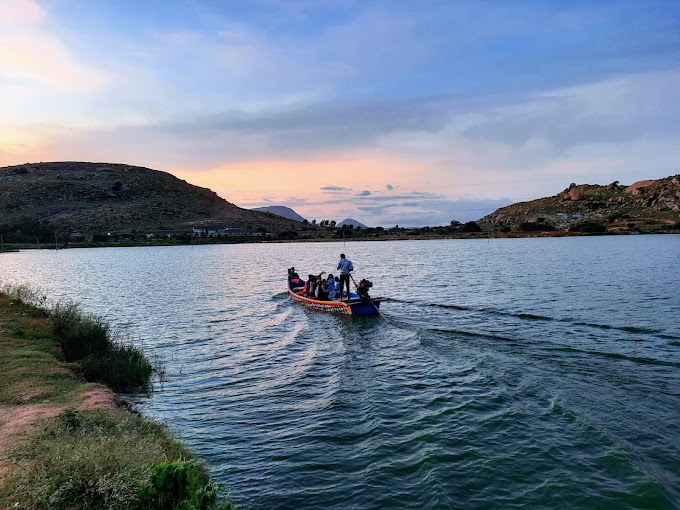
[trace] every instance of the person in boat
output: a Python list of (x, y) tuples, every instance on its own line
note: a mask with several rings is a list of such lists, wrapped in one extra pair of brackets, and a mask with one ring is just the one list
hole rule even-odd
[(299, 292), (306, 287), (306, 283), (304, 280), (300, 279), (297, 273), (293, 272), (289, 278), (289, 287), (295, 292)]
[(293, 279), (291, 281), (292, 286), (294, 291), (299, 291), (299, 290), (304, 288), (306, 284), (306, 282), (300, 278), (299, 279), (299, 275), (295, 274)]
[(316, 285), (315, 275), (309, 274), (308, 277), (306, 292), (306, 297), (312, 298), (315, 297)]
[(346, 296), (348, 301), (350, 298), (350, 272), (354, 269), (351, 261), (345, 257), (344, 252), (340, 256), (340, 260), (336, 269), (340, 270), (340, 277), (339, 282), (340, 286), (339, 290), (340, 294), (340, 299), (342, 299), (343, 292), (345, 285), (347, 290)]
[(325, 289), (327, 281), (328, 280), (323, 279), (319, 283), (316, 290), (316, 299), (322, 301), (328, 300), (328, 294), (326, 290)]
[(337, 296), (337, 288), (336, 281), (333, 275), (329, 274), (326, 282), (325, 289), (328, 294), (328, 298), (331, 299), (335, 299)]

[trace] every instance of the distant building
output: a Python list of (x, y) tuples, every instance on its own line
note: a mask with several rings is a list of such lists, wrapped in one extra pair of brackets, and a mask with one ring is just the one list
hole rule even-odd
[(201, 225), (197, 226), (193, 226), (192, 229), (193, 236), (196, 237), (204, 235), (210, 237), (218, 235), (219, 231), (225, 228), (224, 226), (208, 225)]
[(186, 236), (191, 234), (191, 232), (187, 230), (178, 230), (160, 229), (155, 230), (150, 230), (145, 233), (145, 237), (148, 239), (157, 238), (172, 238)]
[(205, 236), (209, 237), (224, 236), (245, 236), (252, 235), (254, 231), (252, 229), (235, 226), (204, 226), (201, 225), (192, 227), (192, 233), (194, 237)]

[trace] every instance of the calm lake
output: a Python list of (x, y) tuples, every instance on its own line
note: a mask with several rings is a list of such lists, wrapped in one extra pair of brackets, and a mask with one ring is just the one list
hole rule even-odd
[[(50, 298), (76, 300), (87, 310), (101, 315), (149, 353), (164, 358), (168, 380), (150, 395), (132, 398), (142, 413), (163, 420), (208, 464), (216, 480), (225, 484), (242, 509), (397, 509), (680, 508), (680, 236), (674, 235), (608, 237), (276, 244), (26, 251), (0, 255), (0, 280), (4, 283), (24, 283), (44, 289)], [(294, 264), (301, 274), (334, 270), (341, 251), (355, 263), (355, 277), (367, 277), (374, 282), (373, 296), (392, 297), (380, 307), (385, 317), (353, 318), (314, 311), (290, 301), (286, 293), (285, 270)]]

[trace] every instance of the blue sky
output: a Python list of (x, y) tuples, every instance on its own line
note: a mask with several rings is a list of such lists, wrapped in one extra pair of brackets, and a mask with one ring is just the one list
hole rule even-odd
[(369, 225), (433, 225), (477, 218), (503, 204), (555, 194), (573, 182), (628, 182), (678, 173), (680, 145), (680, 1), (507, 2), (503, 1), (408, 2), (330, 1), (164, 1), (0, 0), (0, 164), (58, 160), (89, 160), (121, 162), (165, 170), (198, 185), (209, 187), (240, 206), (288, 205), (310, 220), (354, 218)]

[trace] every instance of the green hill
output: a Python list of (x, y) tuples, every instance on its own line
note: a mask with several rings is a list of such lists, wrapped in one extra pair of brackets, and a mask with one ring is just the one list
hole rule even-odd
[(242, 209), (222, 198), (209, 189), (195, 186), (168, 173), (141, 167), (118, 164), (78, 162), (55, 162), (18, 165), (0, 168), (0, 227), (6, 231), (26, 223), (38, 224), (60, 232), (80, 232), (86, 235), (101, 232), (124, 233), (164, 229), (190, 231), (193, 226), (220, 226), (276, 232), (299, 229), (301, 224), (270, 214)]

